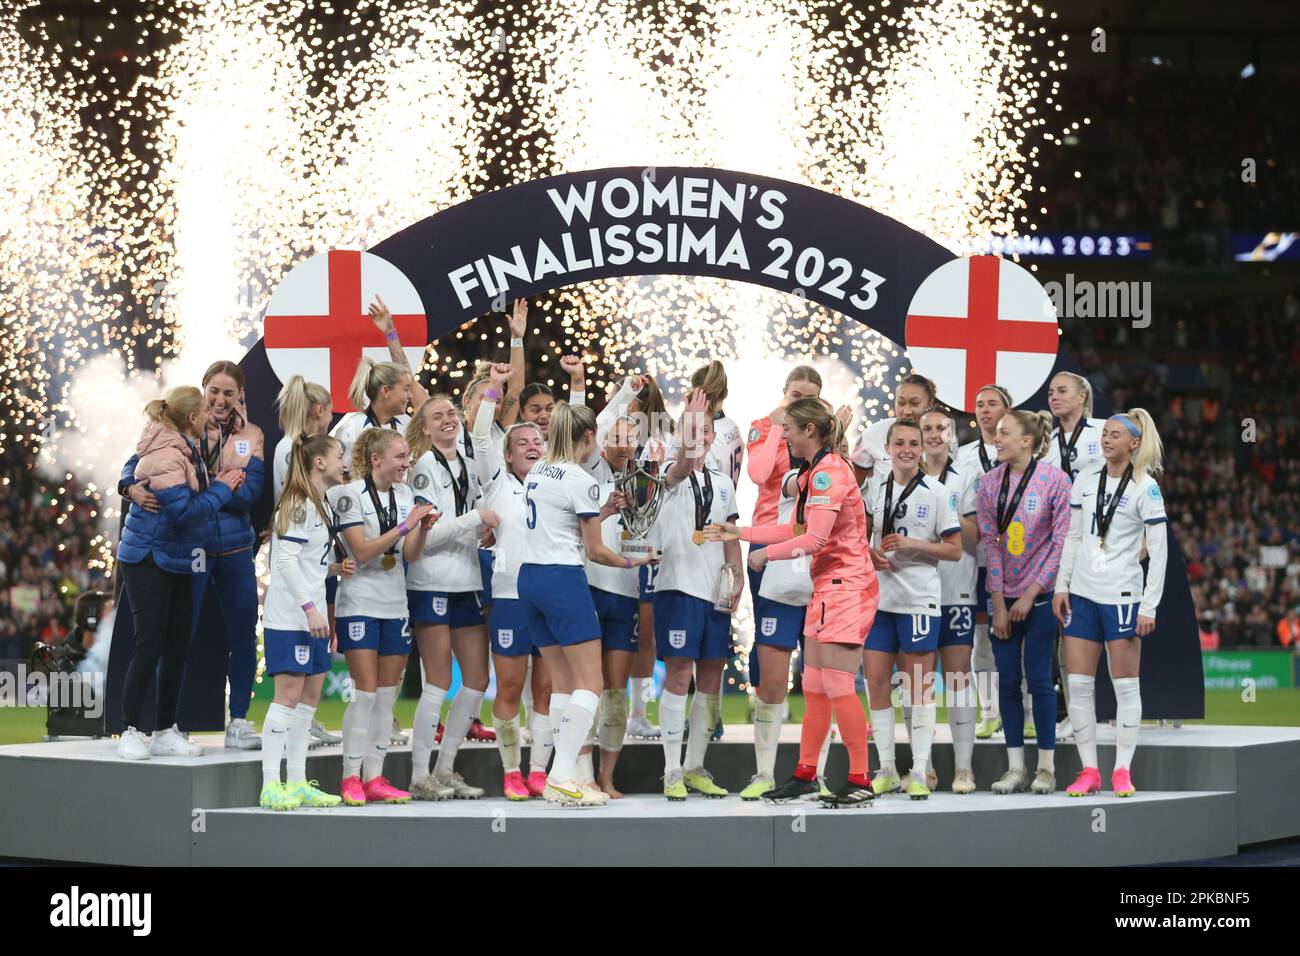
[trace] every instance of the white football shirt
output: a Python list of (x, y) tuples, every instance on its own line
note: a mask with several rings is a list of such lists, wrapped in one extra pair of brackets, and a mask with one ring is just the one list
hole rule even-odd
[[(1048, 449), (1042, 460), (1060, 468), (1068, 474), (1072, 482), (1082, 473), (1105, 463), (1100, 441), (1105, 422), (1103, 419), (1090, 418), (1085, 420), (1083, 429), (1073, 447), (1069, 452), (1070, 461), (1068, 467), (1061, 463), (1060, 442), (1060, 424), (1053, 430)], [(1065, 435), (1065, 440), (1068, 446), (1073, 433)]]
[(531, 470), (525, 479), (526, 535), (526, 563), (542, 565), (585, 565), (585, 554), (581, 531), (580, 518), (598, 516), (602, 498), (600, 484), (576, 462), (548, 463), (540, 460)]
[[(410, 483), (417, 503), (432, 503), (441, 517), (431, 530), (422, 554), (408, 569), (407, 587), (413, 590), (458, 593), (482, 590), (482, 578), (478, 555), (481, 520), (463, 520), (451, 525), (451, 519), (460, 518), (474, 511), (481, 496), (476, 474), (459, 455), (447, 459), (447, 468), (438, 462), (433, 451), (426, 451), (411, 468)], [(453, 484), (468, 474), (466, 503), (458, 512)]]
[[(322, 616), (326, 614), (326, 581), (328, 566), (333, 558), (330, 529), (316, 508), (309, 502), (294, 512), (284, 536), (272, 532), (268, 559), (270, 576), (263, 607), (263, 623), (265, 628), (299, 632), (308, 631), (307, 616), (301, 605), (305, 601), (312, 601)], [(279, 557), (285, 551), (293, 552), (292, 565), (287, 574), (277, 566)], [(305, 588), (305, 595), (297, 594), (297, 588)]]
[(723, 566), (726, 562), (724, 542), (710, 541), (697, 545), (693, 538), (696, 527), (697, 492), (702, 504), (708, 487), (712, 487), (712, 497), (705, 523), (719, 524), (738, 519), (734, 486), (724, 474), (705, 469), (696, 472), (672, 488), (664, 487), (664, 500), (657, 519), (650, 533), (650, 540), (661, 554), (660, 568), (655, 578), (655, 592), (678, 591), (713, 603), (716, 599)]
[[(937, 560), (927, 557), (900, 557), (896, 551), (889, 554), (893, 570), (876, 571), (879, 582), (879, 609), (902, 614), (939, 615), (941, 605), (941, 584)], [(893, 507), (904, 512), (894, 519), (894, 531), (922, 541), (937, 542), (942, 536), (961, 529), (951, 503), (951, 494), (933, 479), (924, 478), (899, 507), (904, 486), (895, 484), (893, 491)], [(886, 483), (893, 473), (890, 468), (873, 476), (868, 485), (867, 511), (872, 517), (871, 546), (879, 548), (883, 535)]]
[[(396, 560), (390, 569), (383, 568), (383, 554), (364, 564), (359, 564), (352, 577), (340, 577), (336, 601), (336, 617), (367, 616), (379, 619), (407, 619), (407, 607), (405, 572), (401, 552), (403, 543), (399, 540), (392, 555)], [(361, 527), (367, 538), (376, 538), (382, 533), (378, 513), (362, 479), (330, 488), (326, 497), (335, 514), (342, 541), (349, 556), (353, 556), (342, 533), (349, 527)], [(392, 486), (392, 501), (396, 504), (398, 524), (406, 518), (414, 505), (414, 493), (409, 485), (401, 483)], [(385, 509), (389, 507), (390, 498), (387, 492), (378, 493), (380, 505)]]

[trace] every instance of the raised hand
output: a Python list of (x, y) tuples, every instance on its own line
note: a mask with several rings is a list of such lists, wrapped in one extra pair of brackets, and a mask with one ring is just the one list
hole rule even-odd
[(510, 378), (513, 374), (514, 370), (512, 366), (506, 363), (495, 363), (489, 371), (489, 379), (492, 387), (500, 389)]
[(374, 300), (368, 307), (368, 312), (372, 321), (381, 332), (386, 334), (392, 331), (395, 327), (391, 312), (377, 293)]
[(585, 376), (585, 366), (581, 357), (577, 355), (568, 355), (562, 357), (559, 361), (560, 368), (574, 381), (581, 381)]
[(513, 302), (512, 310), (508, 318), (508, 324), (513, 338), (523, 338), (526, 331), (528, 308), (528, 303), (526, 299), (520, 299)]

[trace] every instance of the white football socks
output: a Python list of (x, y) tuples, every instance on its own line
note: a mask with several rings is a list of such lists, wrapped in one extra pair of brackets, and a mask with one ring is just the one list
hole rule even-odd
[(436, 745), (436, 734), (447, 689), (425, 683), (422, 688), (421, 695), (415, 710), (412, 734), (412, 780), (416, 781), (429, 774), (432, 753)]
[(342, 730), (344, 754), (343, 759), (343, 779), (360, 775), (369, 740), (371, 715), (376, 701), (376, 693), (356, 690), (353, 694), (353, 699), (346, 707), (342, 723)]
[(375, 701), (372, 708), (369, 728), (368, 745), (362, 767), (363, 782), (382, 776), (384, 763), (392, 733), (393, 714), (397, 692), (397, 685), (385, 687), (379, 687), (375, 694)]
[(501, 758), (504, 772), (508, 774), (519, 770), (521, 762), (520, 729), (519, 715), (517, 714), (511, 718), (493, 717), (493, 723), (496, 734), (498, 750)]
[(286, 781), (296, 783), (306, 781), (306, 757), (308, 749), (311, 726), (317, 707), (299, 703), (293, 710), (293, 721), (289, 729), (286, 753)]
[[(553, 738), (550, 714), (542, 714), (535, 711), (529, 711), (529, 727), (532, 738), (530, 749), (530, 772), (546, 772), (553, 750)], [(551, 697), (551, 706), (554, 706), (555, 696)]]
[(705, 755), (718, 719), (720, 708), (720, 695), (703, 693), (697, 690), (693, 698), (690, 721), (692, 730), (687, 745), (685, 769), (696, 770), (703, 768)]
[(665, 689), (661, 696), (659, 704), (659, 718), (662, 735), (662, 742), (665, 758), (665, 773), (681, 769), (681, 743), (685, 725), (687, 697), (670, 692)]
[(598, 737), (600, 749), (607, 752), (620, 752), (623, 746), (628, 724), (628, 696), (622, 689), (605, 690), (601, 696), (600, 715)]
[(1116, 717), (1116, 756), (1115, 769), (1129, 769), (1136, 747), (1142, 715), (1142, 704), (1140, 694), (1140, 678), (1119, 678), (1112, 681), (1114, 688), (1117, 706)]
[(910, 732), (910, 743), (913, 757), (912, 770), (914, 778), (924, 782), (926, 773), (929, 766), (937, 709), (937, 705), (933, 702), (924, 704), (914, 705), (912, 709), (912, 728)]
[(462, 685), (452, 702), (444, 727), (444, 734), (435, 764), (434, 775), (440, 779), (445, 779), (453, 772), (455, 758), (475, 716), (479, 714), (484, 695), (484, 691), (471, 689)]
[(755, 698), (754, 709), (754, 741), (757, 773), (774, 777), (774, 769), (782, 726), (782, 704), (769, 704)]
[(294, 722), (293, 709), (277, 703), (272, 703), (268, 708), (263, 725), (262, 765), (263, 771), (263, 786), (280, 782), (280, 765), (286, 750), (290, 728)]
[(1096, 736), (1095, 692), (1095, 677), (1081, 674), (1068, 674), (1067, 681), (1070, 688), (1068, 712), (1077, 750), (1083, 767), (1098, 768), (1098, 758)]
[(969, 680), (965, 685), (953, 691), (951, 704), (948, 710), (948, 720), (953, 740), (955, 769), (972, 769), (975, 732), (976, 707), (974, 705), (975, 692)]
[[(554, 735), (555, 754), (551, 776), (559, 783), (577, 778), (577, 758), (596, 714), (599, 698), (596, 694), (584, 689), (577, 689), (569, 695), (560, 724)], [(556, 713), (555, 702), (557, 695), (552, 695), (552, 713)]]

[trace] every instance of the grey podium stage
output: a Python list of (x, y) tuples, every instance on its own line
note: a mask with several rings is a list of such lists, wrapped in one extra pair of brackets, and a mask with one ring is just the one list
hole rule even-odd
[[(1006, 766), (1001, 735), (976, 747), (977, 794), (951, 794), (952, 750), (945, 727), (938, 728), (934, 754), (941, 786), (927, 802), (887, 795), (868, 808), (827, 811), (814, 802), (778, 806), (693, 796), (685, 803), (668, 803), (658, 794), (663, 752), (656, 742), (628, 741), (616, 779), (628, 796), (601, 809), (566, 810), (537, 801), (511, 803), (500, 797), (500, 765), (494, 744), (466, 744), (457, 762), (467, 779), (490, 790), (485, 800), (274, 813), (255, 808), (261, 778), (258, 752), (225, 752), (220, 735), (196, 737), (208, 751), (200, 758), (160, 758), (133, 764), (116, 758), (116, 740), (72, 741), (0, 747), (0, 857), (137, 865), (403, 865), (577, 863), (640, 865), (738, 864), (743, 865), (875, 864), (918, 865), (1122, 865), (1173, 862), (1234, 854), (1240, 845), (1300, 836), (1300, 728), (1194, 726), (1177, 729), (1144, 728), (1132, 770), (1140, 794), (1121, 801), (1106, 791), (1094, 798), (991, 794), (988, 788)], [(707, 765), (722, 786), (738, 791), (754, 772), (751, 728), (731, 725), (724, 740), (710, 745)], [(342, 773), (339, 748), (312, 750), (307, 771), (335, 793)], [(790, 773), (797, 755), (797, 725), (785, 726), (777, 765), (778, 777)], [(1057, 778), (1063, 789), (1080, 766), (1072, 743), (1057, 746)], [(409, 748), (391, 752), (386, 773), (400, 787), (410, 780)], [(1103, 726), (1099, 739), (1103, 777), (1107, 782), (1114, 757), (1113, 731)], [(832, 784), (844, 777), (846, 754), (833, 745), (828, 771)], [(899, 745), (900, 767), (910, 762), (906, 745)]]

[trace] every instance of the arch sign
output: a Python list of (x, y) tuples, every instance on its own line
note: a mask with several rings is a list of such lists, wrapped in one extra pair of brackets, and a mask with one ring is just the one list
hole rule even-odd
[[(244, 358), (250, 418), (266, 431), (266, 447), (273, 448), (278, 438), (273, 401), (283, 379), (298, 371), (330, 386), (338, 411), (348, 410), (345, 392), (358, 358), (368, 350), (382, 358), (385, 343), (364, 312), (375, 291), (386, 298), (408, 347), (433, 341), (480, 315), (506, 309), (511, 300), (597, 279), (658, 274), (705, 276), (748, 282), (795, 294), (870, 327), (907, 349), (911, 364), (940, 383), (940, 397), (953, 407), (972, 410), (974, 389), (994, 379), (1008, 385), (1017, 404), (1045, 407), (1045, 382), (1056, 370), (1079, 368), (1057, 345), (1056, 317), (1045, 292), (1030, 273), (1009, 261), (987, 256), (959, 259), (936, 242), (896, 221), (849, 200), (805, 185), (728, 170), (684, 167), (624, 167), (563, 174), (483, 194), (411, 225), (363, 252), (328, 252), (294, 268), (268, 304), (264, 338)], [(1147, 716), (1194, 717), (1203, 712), (1199, 643), (1181, 551), (1171, 540), (1168, 577), (1156, 629), (1143, 656), (1144, 711)], [(1099, 696), (1099, 716), (1105, 717), (1105, 696)]]

